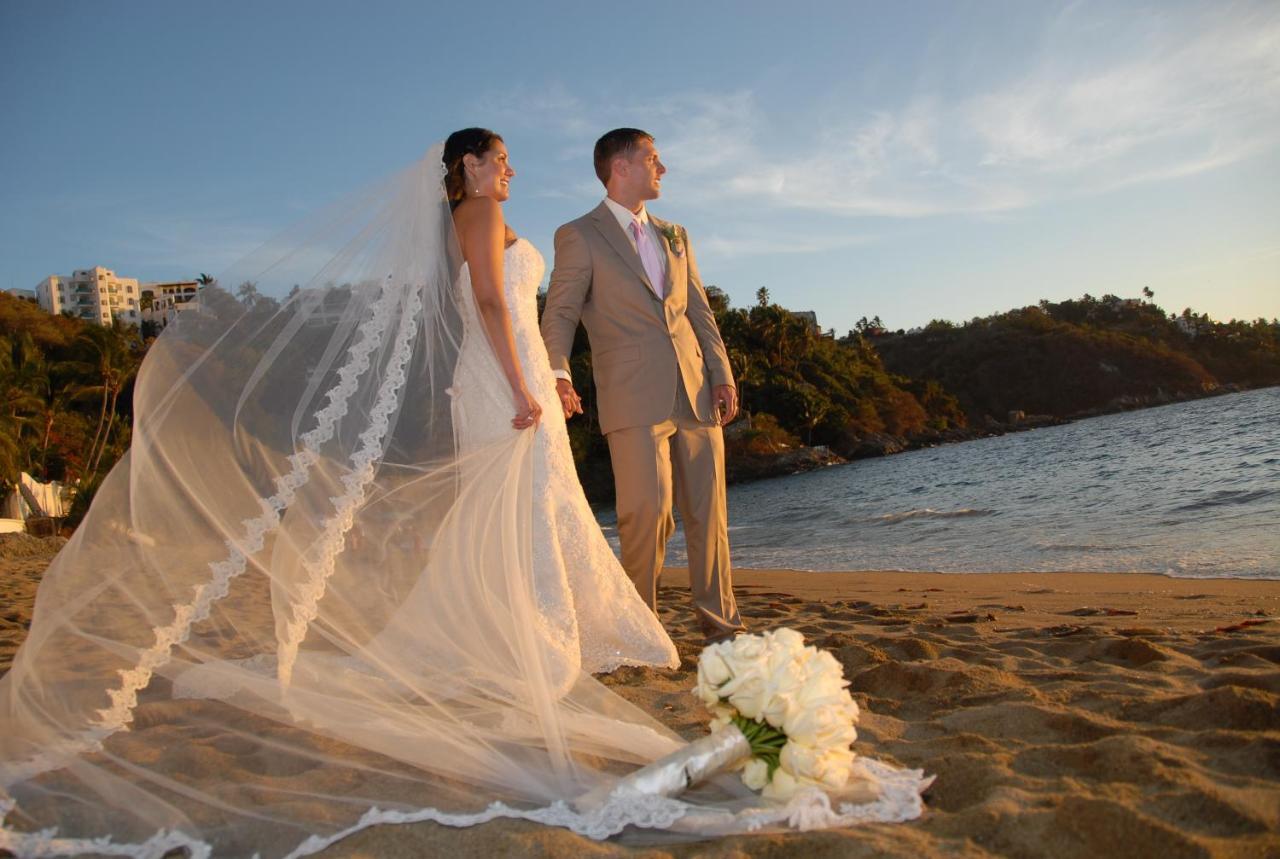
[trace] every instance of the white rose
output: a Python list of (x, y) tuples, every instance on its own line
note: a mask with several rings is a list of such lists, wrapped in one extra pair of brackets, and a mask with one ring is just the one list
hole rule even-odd
[(844, 679), (842, 666), (829, 651), (808, 647), (804, 651), (802, 657), (808, 681), (819, 679), (824, 682), (832, 682), (842, 687), (847, 686), (848, 682)]
[[(765, 719), (774, 727), (781, 728), (795, 706), (796, 698), (805, 681), (805, 675), (799, 651), (787, 648), (785, 636), (780, 644), (775, 639), (775, 645), (769, 650), (766, 662), (766, 673), (765, 701), (762, 710)], [(795, 638), (803, 640), (796, 632)], [(789, 630), (781, 630), (778, 632), (794, 632)]]
[(715, 647), (707, 647), (699, 657), (698, 674), (700, 680), (704, 680), (709, 686), (718, 687), (729, 679), (731, 675), (728, 667), (725, 663), (720, 652)]
[(762, 710), (763, 717), (772, 727), (781, 728), (794, 711), (796, 706), (796, 696), (799, 695), (802, 683), (794, 662), (779, 662), (773, 665), (764, 681), (764, 704)]
[(737, 710), (722, 704), (717, 704), (712, 706), (712, 721), (709, 726), (713, 733), (719, 730), (723, 727), (727, 727), (737, 714)]
[(752, 790), (762, 790), (769, 782), (768, 764), (764, 760), (757, 758), (752, 758), (746, 764), (742, 772), (741, 777), (745, 785)]
[(798, 655), (804, 648), (804, 638), (802, 634), (790, 628), (781, 628), (765, 634), (771, 645), (782, 652), (794, 655)]
[(781, 765), (802, 781), (809, 781), (830, 789), (841, 789), (847, 783), (854, 759), (854, 754), (846, 748), (840, 749), (816, 748), (791, 741), (785, 745), (780, 755)]
[(780, 647), (770, 647), (764, 652), (763, 663), (765, 672), (772, 675), (786, 667), (791, 674), (797, 674), (798, 660), (796, 655)]
[(794, 698), (790, 694), (771, 693), (767, 692), (761, 713), (761, 717), (771, 726), (780, 730), (792, 716), (795, 706)]
[(787, 684), (798, 687), (806, 681), (807, 675), (801, 659), (794, 654), (779, 650), (771, 652), (765, 663), (766, 672), (771, 679), (780, 684)]
[(791, 798), (801, 786), (800, 782), (783, 768), (779, 767), (775, 770), (772, 778), (762, 791), (762, 796), (771, 799), (786, 801)]
[(815, 709), (825, 707), (835, 708), (841, 712), (843, 717), (851, 723), (856, 723), (860, 716), (860, 709), (848, 690), (834, 685), (829, 680), (814, 684), (806, 684), (796, 695), (796, 706), (801, 709)]
[(805, 709), (797, 707), (783, 728), (789, 740), (816, 747), (848, 747), (856, 738), (856, 730), (843, 707), (831, 705), (825, 705)]
[(704, 650), (699, 659), (697, 678), (694, 693), (705, 705), (711, 706), (719, 702), (723, 695), (721, 688), (731, 677), (730, 671), (720, 653), (715, 651), (711, 646)]
[(717, 704), (720, 700), (718, 688), (707, 685), (702, 677), (699, 677), (693, 691), (694, 695), (705, 705), (710, 708)]
[(795, 697), (783, 727), (784, 732), (793, 737), (797, 731), (806, 730), (802, 725), (809, 725), (808, 730), (813, 730), (813, 722), (819, 712), (833, 710), (838, 711), (843, 718), (847, 712), (837, 699), (831, 698), (816, 698), (806, 694), (806, 690), (801, 690)]
[(743, 664), (759, 661), (765, 657), (767, 648), (765, 642), (760, 636), (743, 634), (735, 637), (730, 643), (730, 650), (733, 661)]
[(759, 719), (765, 702), (765, 682), (763, 677), (756, 675), (743, 677), (736, 684), (728, 699), (729, 703), (748, 719)]
[(847, 748), (837, 748), (828, 750), (821, 760), (817, 772), (817, 779), (826, 787), (833, 790), (839, 790), (846, 786), (851, 775), (855, 756), (853, 752)]
[(725, 639), (705, 646), (704, 645), (703, 652), (713, 652), (723, 656), (731, 651), (732, 639)]
[(794, 740), (789, 740), (783, 748), (780, 757), (780, 764), (790, 773), (795, 776), (813, 778), (817, 766), (817, 762), (822, 752), (821, 750)]
[(810, 675), (795, 693), (796, 705), (800, 710), (808, 710), (826, 706), (837, 706), (848, 712), (848, 703), (851, 699), (841, 681), (829, 676), (814, 676)]
[[(727, 698), (732, 697), (743, 685), (757, 681), (763, 682), (765, 674), (765, 664), (762, 658), (763, 650), (757, 656), (748, 658), (739, 656), (736, 652), (727, 653), (722, 655), (722, 659), (730, 675), (729, 679), (720, 686), (720, 695)], [(747, 638), (747, 636), (739, 636), (735, 643)]]

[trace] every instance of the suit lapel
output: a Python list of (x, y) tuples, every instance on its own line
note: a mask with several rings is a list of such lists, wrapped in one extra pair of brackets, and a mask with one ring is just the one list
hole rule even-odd
[(671, 227), (668, 223), (655, 217), (650, 212), (649, 219), (658, 234), (657, 240), (665, 253), (667, 281), (663, 302), (669, 299), (675, 290), (677, 266), (680, 260), (672, 251), (670, 244), (665, 235), (665, 231)]
[(598, 230), (642, 282), (652, 298), (658, 299), (638, 254), (615, 217), (603, 201), (592, 214), (592, 221)]

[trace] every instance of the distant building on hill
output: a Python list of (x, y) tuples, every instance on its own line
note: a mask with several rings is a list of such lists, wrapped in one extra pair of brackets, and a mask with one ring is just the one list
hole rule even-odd
[(175, 319), (179, 312), (199, 307), (200, 282), (193, 281), (143, 283), (140, 288), (144, 308), (142, 319), (155, 323), (162, 328)]
[(6, 291), (16, 298), (34, 303), (37, 303), (37, 295), (36, 290), (16, 288), (12, 288)]
[(68, 314), (80, 319), (108, 326), (117, 319), (126, 324), (139, 325), (141, 320), (139, 283), (137, 279), (120, 277), (115, 272), (100, 266), (77, 271), (70, 276), (51, 275), (38, 284), (35, 291), (37, 303), (50, 314)]
[(1174, 322), (1177, 328), (1183, 333), (1193, 338), (1197, 337), (1200, 332), (1200, 326), (1196, 319), (1185, 316), (1175, 317)]
[(821, 330), (818, 323), (817, 316), (815, 311), (790, 311), (792, 316), (803, 321), (808, 324), (814, 334), (820, 334)]

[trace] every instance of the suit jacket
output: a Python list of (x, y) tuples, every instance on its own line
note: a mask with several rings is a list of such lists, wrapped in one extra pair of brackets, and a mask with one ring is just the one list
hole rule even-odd
[[(541, 327), (553, 369), (569, 371), (569, 357), (579, 320), (585, 326), (590, 343), (601, 432), (661, 423), (671, 416), (675, 404), (677, 372), (699, 421), (714, 422), (711, 386), (733, 383), (728, 357), (697, 269), (692, 249), (684, 229), (649, 215), (666, 256), (668, 282), (663, 300), (654, 293), (639, 256), (609, 208), (602, 202), (595, 210), (560, 227), (555, 234), (555, 255)], [(680, 237), (678, 254), (664, 234), (674, 227)]]

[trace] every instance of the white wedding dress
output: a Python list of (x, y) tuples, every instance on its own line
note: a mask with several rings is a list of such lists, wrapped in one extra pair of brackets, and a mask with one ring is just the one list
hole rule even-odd
[[(521, 237), (504, 252), (504, 295), (510, 316), (517, 352), (530, 393), (543, 407), (542, 420), (532, 439), (532, 564), (541, 636), (567, 679), (580, 669), (592, 673), (608, 672), (622, 665), (653, 665), (673, 668), (680, 664), (674, 646), (657, 619), (640, 598), (603, 535), (585, 499), (577, 474), (546, 348), (539, 332), (536, 299), (546, 264), (534, 245)], [(477, 315), (468, 270), (464, 265), (459, 297), (465, 330), (451, 392), (455, 431), (460, 452), (479, 451), (518, 432), (509, 426), (514, 409), (509, 386)]]
[(921, 813), (922, 774), (865, 761), (860, 781), (877, 786), (880, 798), (867, 804), (809, 788), (784, 805), (763, 800), (730, 775), (672, 797), (614, 793), (622, 778), (682, 747), (680, 736), (591, 676), (621, 665), (675, 665), (674, 646), (632, 589), (591, 516), (577, 481), (536, 321), (535, 294), (544, 262), (528, 241), (507, 249), (505, 287), (521, 361), (545, 414), (537, 431), (512, 431), (512, 399), (479, 326), (441, 180), (440, 146), (421, 161), (363, 194), (343, 200), (226, 274), (222, 283), (256, 282), (263, 294), (290, 295), (282, 304), (245, 305), (212, 287), (152, 344), (135, 384), (132, 448), (103, 481), (84, 520), (42, 577), (28, 637), (0, 682), (0, 848), (20, 856), (107, 855), (158, 857), (183, 847), (193, 856), (306, 856), (369, 826), (424, 821), (467, 827), (505, 816), (565, 827), (591, 838), (656, 839), (912, 819)]

